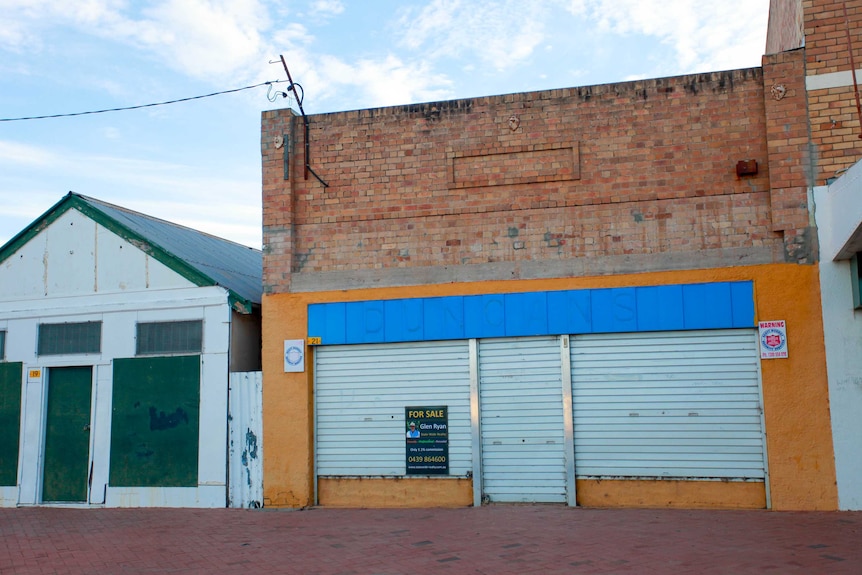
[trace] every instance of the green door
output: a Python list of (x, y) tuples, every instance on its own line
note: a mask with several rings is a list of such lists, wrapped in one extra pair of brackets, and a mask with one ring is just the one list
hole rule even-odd
[(87, 494), (90, 430), (90, 412), (92, 381), (92, 367), (77, 367), (49, 368), (48, 373), (48, 391), (42, 502), (86, 502)]
[(22, 373), (23, 363), (0, 362), (0, 486), (13, 486), (17, 484), (17, 475), (19, 450)]

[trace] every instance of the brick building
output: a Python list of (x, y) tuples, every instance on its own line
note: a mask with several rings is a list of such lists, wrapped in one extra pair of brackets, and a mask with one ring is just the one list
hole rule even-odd
[[(809, 130), (809, 109), (826, 97), (806, 86), (806, 64), (817, 44), (799, 24), (827, 3), (802, 2), (795, 11), (772, 9), (769, 52), (760, 68), (309, 116), (308, 127), (290, 109), (264, 112), (262, 120), (264, 235), (263, 359), (264, 379), (265, 504), (274, 506), (335, 505), (465, 505), (499, 501), (541, 501), (593, 506), (702, 506), (789, 509), (835, 509), (837, 502), (818, 268), (817, 236), (809, 203), (810, 186), (829, 169), (856, 161), (850, 152), (828, 155), (812, 144), (828, 136)], [(404, 437), (411, 422), (428, 430), (422, 441)], [(760, 321), (775, 321), (778, 330), (761, 339)], [(843, 130), (859, 123), (852, 114), (840, 120)]]

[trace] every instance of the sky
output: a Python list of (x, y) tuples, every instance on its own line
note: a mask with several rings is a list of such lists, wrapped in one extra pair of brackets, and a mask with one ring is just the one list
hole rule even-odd
[[(311, 114), (608, 83), (760, 66), (765, 47), (769, 0), (273, 0), (0, 0), (0, 245), (4, 244), (72, 191), (260, 249), (262, 240), (260, 116), (264, 110), (298, 106), (294, 100), (277, 96), (288, 87), (280, 56), (284, 56), (293, 80), (304, 88), (304, 112)], [(132, 110), (28, 120), (18, 119), (137, 107)]]

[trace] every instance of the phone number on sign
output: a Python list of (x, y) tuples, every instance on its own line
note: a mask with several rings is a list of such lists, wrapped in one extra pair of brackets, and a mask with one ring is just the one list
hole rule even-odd
[(447, 460), (445, 456), (411, 456), (407, 458), (409, 463), (443, 463)]

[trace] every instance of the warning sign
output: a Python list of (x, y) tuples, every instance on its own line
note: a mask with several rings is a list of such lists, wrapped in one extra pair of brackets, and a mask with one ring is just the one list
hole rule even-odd
[(787, 341), (786, 324), (784, 320), (778, 320), (774, 321), (763, 321), (759, 322), (759, 328), (761, 359), (788, 358), (788, 348)]

